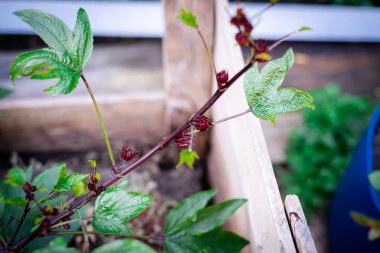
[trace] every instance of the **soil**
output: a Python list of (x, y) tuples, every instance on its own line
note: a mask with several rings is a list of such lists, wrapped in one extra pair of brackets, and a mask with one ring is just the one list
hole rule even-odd
[[(162, 236), (165, 222), (165, 218), (170, 209), (172, 208), (185, 198), (192, 194), (207, 188), (206, 162), (201, 160), (196, 163), (193, 170), (185, 168), (176, 169), (178, 151), (170, 146), (167, 152), (158, 154), (144, 164), (138, 169), (126, 177), (128, 184), (128, 190), (141, 192), (152, 195), (155, 200), (150, 207), (137, 217), (128, 223), (130, 227), (136, 235), (148, 235), (156, 237)], [(85, 153), (64, 153), (45, 155), (34, 154), (8, 155), (10, 165), (23, 167), (31, 162), (35, 164), (35, 171), (36, 173), (49, 168), (55, 163), (67, 161), (68, 169), (77, 173), (89, 173), (91, 167), (85, 162), (88, 160), (97, 160), (98, 171), (104, 179), (111, 173), (109, 167), (109, 162), (107, 153), (95, 151), (90, 151)], [(97, 236), (89, 235), (90, 247), (94, 248), (114, 239), (113, 237)], [(159, 252), (162, 252), (162, 244), (155, 241), (148, 241), (146, 242)], [(83, 237), (78, 235), (72, 245), (80, 249), (83, 245)], [(7, 155), (2, 154), (0, 164), (7, 164)], [(88, 221), (87, 226), (87, 231), (93, 231), (92, 225)], [(92, 206), (89, 210), (89, 215), (92, 215)], [(143, 148), (142, 153), (146, 152)], [(2, 174), (6, 172), (3, 169)]]

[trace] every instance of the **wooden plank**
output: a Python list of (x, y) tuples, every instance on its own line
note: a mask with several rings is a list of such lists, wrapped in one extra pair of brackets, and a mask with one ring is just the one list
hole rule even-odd
[[(246, 209), (240, 210), (229, 225), (231, 229), (246, 237), (250, 240), (249, 252), (296, 252), (294, 244), (288, 224), (271, 163), (259, 120), (251, 115), (247, 115), (218, 125), (212, 131), (212, 145), (209, 163), (209, 170), (212, 186), (219, 190), (218, 200), (234, 197), (247, 198)], [(216, 1), (216, 29), (214, 55), (218, 69), (227, 69), (231, 76), (239, 71), (244, 64), (243, 58), (239, 47), (234, 46), (234, 34), (229, 22), (229, 18), (225, 10), (227, 1)], [(213, 116), (215, 120), (244, 111), (248, 108), (242, 86), (242, 78), (240, 78), (213, 107)], [(215, 82), (212, 87), (216, 88)]]
[[(192, 114), (204, 104), (210, 96), (212, 73), (211, 66), (204, 48), (198, 35), (194, 28), (189, 27), (185, 25), (177, 18), (179, 11), (178, 1), (174, 0), (164, 0), (165, 23), (166, 31), (163, 41), (164, 80), (166, 89), (168, 96), (168, 113), (172, 126), (177, 126), (190, 118)], [(213, 44), (214, 24), (214, 1), (210, 0), (196, 1), (186, 0), (181, 2), (182, 7), (192, 11), (197, 17), (197, 21), (200, 25), (200, 29), (210, 49), (212, 49)]]
[(285, 199), (285, 206), (286, 212), (293, 237), (296, 243), (297, 248), (297, 252), (302, 253), (317, 253), (317, 250), (315, 246), (314, 241), (311, 234), (299, 199), (296, 195), (287, 195)]
[[(104, 144), (92, 103), (88, 96), (73, 96), (71, 97), (55, 97), (39, 99), (27, 98), (8, 100), (3, 100), (0, 104), (0, 110), (3, 114), (0, 126), (0, 150), (37, 152), (72, 151), (79, 151), (102, 148)], [(101, 95), (96, 97), (104, 120), (113, 149), (118, 150), (124, 144), (133, 143), (140, 145), (151, 145), (156, 143), (168, 132), (168, 125), (165, 120), (166, 108), (165, 92), (156, 92), (151, 94), (111, 95)]]

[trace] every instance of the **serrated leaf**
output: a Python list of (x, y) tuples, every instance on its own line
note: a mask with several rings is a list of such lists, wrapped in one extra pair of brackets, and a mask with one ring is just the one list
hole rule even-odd
[(121, 252), (146, 253), (153, 253), (157, 252), (145, 244), (136, 240), (128, 239), (123, 239), (121, 240), (116, 240), (106, 244), (92, 251), (91, 253), (117, 253)]
[(217, 227), (209, 232), (196, 237), (192, 237), (186, 236), (182, 238), (179, 238), (173, 241), (167, 240), (164, 245), (166, 253), (174, 253), (178, 252), (187, 253), (199, 252), (216, 253), (238, 253), (250, 242), (245, 239), (221, 227)]
[(3, 195), (0, 191), (0, 220), (2, 216), (5, 208), (5, 200)]
[(88, 174), (78, 174), (74, 173), (67, 175), (66, 172), (67, 169), (65, 163), (61, 168), (58, 179), (53, 189), (53, 191), (58, 192), (65, 193), (71, 190), (74, 185), (82, 181), (90, 175)]
[(80, 74), (77, 72), (78, 70), (66, 53), (60, 53), (51, 49), (43, 49), (21, 54), (12, 62), (10, 69), (10, 75), (13, 82), (23, 76), (31, 76), (31, 79), (42, 79), (40, 80), (60, 78), (57, 84), (46, 89), (44, 91), (53, 95), (67, 94), (74, 90), (79, 82)]
[(181, 7), (180, 10), (180, 14), (176, 17), (179, 19), (185, 24), (189, 26), (194, 28), (198, 28), (200, 26), (197, 24), (196, 17), (190, 10), (188, 11)]
[(195, 159), (199, 159), (199, 158), (198, 154), (194, 151), (185, 150), (181, 150), (180, 154), (180, 158), (178, 163), (176, 166), (176, 168), (178, 168), (184, 164), (185, 164), (191, 169), (193, 169), (193, 164), (194, 166)]
[(167, 217), (165, 225), (165, 235), (171, 235), (177, 232), (182, 229), (184, 224), (185, 224), (190, 220), (194, 220), (198, 211), (204, 208), (207, 204), (216, 194), (216, 190), (212, 189), (212, 190), (203, 191), (192, 195), (184, 200), (180, 203), (174, 208), (170, 210)]
[(97, 199), (95, 205), (95, 215), (93, 222), (94, 229), (99, 232), (106, 234), (111, 234), (130, 235), (131, 231), (126, 224), (127, 221), (134, 218), (147, 208), (153, 200), (152, 196), (134, 192), (126, 192), (124, 186), (114, 186), (104, 191)]
[(61, 19), (51, 14), (37, 10), (29, 9), (19, 11), (13, 13), (25, 22), (29, 24), (48, 46), (60, 52), (71, 52), (73, 48), (73, 42), (72, 35), (70, 30)]
[(74, 36), (75, 53), (80, 67), (82, 70), (88, 62), (91, 56), (93, 48), (93, 37), (90, 22), (88, 16), (86, 12), (83, 8), (80, 8), (77, 13), (77, 18), (73, 36)]
[(14, 187), (22, 187), (23, 185), (26, 181), (26, 176), (25, 171), (20, 168), (15, 167), (10, 169), (9, 169), (6, 176), (6, 183)]
[(380, 191), (380, 171), (376, 171), (372, 173), (368, 176), (371, 184), (376, 190), (376, 191)]
[(89, 160), (87, 161), (89, 165), (93, 168), (96, 168), (97, 164), (95, 160)]
[(283, 57), (270, 62), (259, 72), (257, 63), (254, 64), (247, 72), (244, 77), (244, 90), (248, 104), (252, 109), (252, 113), (257, 117), (266, 120), (268, 120), (275, 124), (275, 116), (281, 114), (298, 110), (305, 107), (314, 108), (313, 99), (310, 94), (294, 88), (279, 88), (284, 79), (286, 73), (294, 63), (294, 55), (292, 49), (290, 48)]
[(79, 251), (74, 248), (68, 248), (67, 245), (66, 241), (63, 238), (59, 237), (49, 242), (49, 243), (48, 247), (43, 248), (35, 250), (31, 253), (80, 253), (80, 251)]

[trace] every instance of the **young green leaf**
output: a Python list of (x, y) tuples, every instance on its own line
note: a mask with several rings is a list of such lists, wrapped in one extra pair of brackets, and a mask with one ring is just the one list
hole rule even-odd
[(49, 243), (48, 247), (46, 247), (39, 249), (33, 251), (32, 253), (80, 253), (80, 251), (79, 251), (74, 248), (68, 248), (67, 245), (66, 241), (62, 237), (58, 237), (50, 242)]
[(174, 208), (170, 210), (167, 217), (165, 225), (165, 235), (171, 235), (177, 232), (182, 229), (185, 224), (190, 220), (194, 220), (198, 211), (206, 207), (207, 203), (215, 196), (217, 190), (211, 189), (212, 190), (203, 191), (192, 195), (184, 200), (180, 203)]
[(31, 76), (31, 79), (53, 79), (58, 78), (60, 79), (57, 84), (46, 89), (44, 91), (53, 95), (67, 94), (76, 88), (79, 81), (80, 75), (77, 68), (69, 57), (67, 53), (60, 53), (51, 49), (41, 49), (38, 50), (21, 54), (12, 62), (10, 69), (10, 75), (13, 82), (23, 76)]
[(231, 200), (207, 207), (205, 207), (207, 203), (216, 193), (213, 189), (195, 194), (184, 200), (179, 205), (169, 212), (165, 226), (165, 243), (164, 241), (165, 252), (171, 253), (178, 252), (190, 253), (191, 252), (202, 252), (215, 253), (224, 252), (228, 253), (239, 252), (248, 242), (244, 239), (219, 227), (224, 224), (229, 217), (242, 205), (246, 202), (246, 200), (238, 199)]
[(58, 179), (52, 191), (65, 193), (72, 189), (74, 185), (78, 184), (77, 183), (82, 181), (90, 175), (88, 174), (78, 174), (74, 173), (67, 175), (66, 172), (66, 165), (64, 164), (61, 168)]
[(313, 30), (309, 27), (306, 26), (302, 27), (298, 30), (300, 32), (305, 31), (309, 31)]
[(134, 192), (126, 192), (125, 187), (115, 186), (104, 191), (97, 199), (95, 205), (95, 216), (93, 220), (93, 225), (96, 231), (106, 234), (112, 234), (129, 235), (133, 232), (126, 225), (127, 221), (137, 216), (148, 207), (153, 200), (152, 196)]
[(0, 191), (0, 220), (2, 216), (5, 208), (5, 200), (3, 195)]
[(176, 168), (178, 168), (184, 164), (185, 164), (191, 169), (193, 169), (193, 164), (194, 166), (195, 159), (199, 159), (199, 158), (198, 154), (195, 151), (183, 150), (180, 153), (180, 158), (178, 163), (176, 166)]
[(15, 196), (11, 197), (5, 199), (5, 204), (13, 206), (26, 206), (24, 205), (28, 202), (23, 198), (18, 196)]
[(157, 252), (145, 244), (136, 240), (128, 239), (122, 239), (120, 240), (116, 240), (106, 244), (92, 251), (91, 253), (101, 253), (124, 252), (143, 253), (153, 253)]
[(380, 221), (377, 220), (373, 218), (371, 218), (367, 216), (357, 212), (352, 211), (350, 214), (351, 218), (358, 224), (362, 226), (368, 227), (371, 228), (380, 228)]
[(66, 52), (72, 52), (73, 47), (73, 43), (72, 34), (70, 30), (61, 19), (51, 14), (37, 10), (29, 9), (19, 11), (13, 13), (25, 22), (30, 25), (46, 44), (50, 47), (61, 53)]
[(56, 164), (51, 168), (42, 172), (35, 177), (32, 182), (32, 185), (36, 186), (38, 189), (42, 188), (46, 189), (46, 191), (44, 192), (37, 191), (35, 194), (36, 195), (36, 199), (39, 199), (48, 193), (46, 192), (47, 191), (51, 191), (53, 190), (59, 176), (60, 170), (61, 172), (62, 167), (66, 166), (66, 164), (64, 163), (59, 163), (61, 164)]
[(26, 181), (26, 176), (25, 171), (20, 168), (17, 168), (15, 167), (8, 170), (6, 177), (6, 183), (14, 187), (22, 187), (22, 186)]
[(380, 191), (380, 171), (376, 171), (374, 172), (369, 175), (369, 179), (371, 183), (371, 185), (377, 190), (375, 191)]
[(194, 28), (198, 28), (200, 26), (197, 24), (196, 17), (190, 10), (188, 11), (181, 7), (180, 10), (180, 14), (176, 17), (179, 19), (185, 24), (189, 26)]
[(257, 117), (266, 120), (268, 120), (275, 124), (275, 116), (279, 114), (295, 111), (305, 107), (314, 108), (313, 99), (310, 94), (294, 88), (279, 88), (284, 79), (286, 72), (290, 69), (294, 62), (294, 54), (291, 48), (290, 48), (283, 57), (270, 62), (259, 72), (257, 62), (247, 72), (244, 77), (244, 88), (248, 104), (252, 109), (252, 113)]
[(87, 161), (89, 165), (93, 168), (96, 168), (97, 164), (95, 160), (89, 160)]
[(93, 48), (93, 37), (90, 22), (87, 14), (84, 9), (80, 8), (77, 13), (77, 18), (73, 36), (74, 36), (74, 44), (76, 57), (78, 61), (80, 69), (83, 69), (88, 62), (91, 56)]

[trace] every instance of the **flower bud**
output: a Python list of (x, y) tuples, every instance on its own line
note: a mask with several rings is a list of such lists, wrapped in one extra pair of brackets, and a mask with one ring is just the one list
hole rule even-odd
[(269, 52), (268, 49), (267, 43), (263, 40), (259, 40), (255, 42), (253, 46), (256, 54), (267, 53)]
[(246, 34), (245, 36), (242, 32), (238, 32), (235, 36), (235, 39), (237, 43), (241, 46), (245, 46), (247, 44), (248, 40), (246, 36)]
[(228, 72), (224, 70), (221, 71), (216, 74), (217, 85), (218, 84), (219, 86), (224, 84), (228, 81), (229, 75), (228, 77)]
[(121, 151), (120, 150), (120, 155), (123, 160), (128, 161), (134, 158), (139, 152), (134, 152), (132, 148), (133, 147), (128, 146), (124, 146), (124, 144)]
[(206, 131), (212, 124), (207, 117), (202, 115), (197, 117), (192, 120), (192, 123), (195, 128), (200, 131)]
[(188, 149), (190, 145), (191, 135), (188, 131), (184, 132), (183, 132), (176, 136), (175, 141), (178, 146), (182, 149)]

